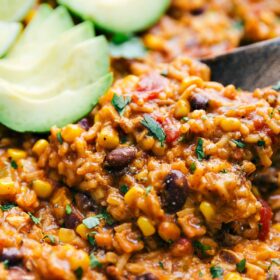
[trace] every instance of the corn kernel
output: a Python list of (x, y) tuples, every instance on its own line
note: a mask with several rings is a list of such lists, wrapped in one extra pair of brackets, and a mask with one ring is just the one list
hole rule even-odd
[(159, 234), (162, 239), (168, 242), (169, 241), (175, 241), (178, 239), (179, 239), (181, 232), (179, 228), (175, 223), (171, 222), (163, 222), (159, 225), (158, 232)]
[(0, 195), (14, 195), (16, 193), (15, 184), (12, 180), (12, 179), (7, 177), (5, 178), (1, 178), (0, 181)]
[(236, 131), (240, 129), (241, 124), (240, 120), (236, 118), (231, 118), (231, 117), (229, 118), (224, 118), (222, 119), (220, 124), (222, 129), (227, 132), (234, 131)]
[(162, 49), (163, 43), (164, 43), (162, 39), (160, 37), (150, 34), (149, 34), (145, 36), (144, 39), (146, 46), (151, 49)]
[(151, 136), (146, 136), (139, 142), (139, 145), (143, 150), (147, 151), (151, 149), (153, 148), (151, 147), (153, 147), (155, 143), (155, 139)]
[(179, 119), (184, 117), (188, 115), (190, 111), (190, 106), (189, 102), (181, 99), (181, 100), (178, 101), (175, 105), (175, 109), (174, 113), (175, 117)]
[(199, 205), (200, 210), (206, 219), (207, 221), (211, 221), (214, 218), (215, 214), (215, 210), (213, 206), (208, 202), (207, 201), (203, 201), (200, 205), (200, 207)]
[(25, 158), (26, 158), (27, 154), (25, 151), (18, 149), (8, 149), (7, 152), (9, 156), (10, 157), (14, 160), (19, 160)]
[(78, 269), (78, 268), (82, 268), (85, 272), (87, 270), (90, 264), (90, 260), (89, 255), (85, 252), (81, 250), (76, 250), (74, 254), (69, 258), (71, 267), (74, 271)]
[(34, 180), (32, 184), (33, 188), (33, 189), (38, 197), (43, 198), (48, 198), (51, 194), (53, 190), (53, 187), (49, 182), (37, 179), (38, 180)]
[(132, 205), (137, 199), (138, 198), (143, 195), (144, 191), (142, 188), (136, 186), (134, 187), (133, 187), (125, 194), (124, 199), (125, 203), (129, 205)]
[(184, 79), (181, 85), (181, 91), (183, 91), (187, 88), (192, 85), (195, 85), (199, 87), (202, 87), (203, 83), (204, 83), (202, 79), (199, 77), (194, 76), (190, 76), (190, 77)]
[(97, 140), (98, 144), (103, 147), (107, 149), (112, 149), (116, 148), (119, 144), (120, 141), (119, 138), (117, 131), (110, 127), (104, 127), (98, 135)]
[(90, 232), (90, 230), (82, 223), (80, 224), (76, 227), (76, 232), (85, 240), (87, 240), (88, 235)]
[(62, 129), (61, 134), (63, 139), (67, 142), (72, 142), (78, 137), (82, 134), (83, 130), (79, 125), (75, 124), (70, 124), (72, 125), (68, 125)]
[(32, 149), (32, 151), (38, 155), (41, 155), (45, 150), (48, 146), (49, 145), (48, 141), (44, 139), (41, 139), (37, 141), (34, 145)]
[(234, 272), (229, 272), (231, 273), (227, 273), (224, 278), (224, 280), (242, 280), (242, 278), (239, 274)]
[(157, 140), (152, 149), (152, 150), (155, 155), (161, 156), (165, 155), (166, 151), (166, 145), (164, 144), (162, 144), (158, 141)]
[(138, 226), (142, 232), (144, 236), (150, 236), (154, 234), (155, 232), (155, 228), (151, 222), (148, 218), (142, 216), (138, 218), (137, 223)]
[(58, 234), (59, 240), (64, 243), (70, 243), (74, 240), (76, 236), (74, 230), (65, 228), (60, 228)]
[(280, 223), (275, 223), (277, 224), (272, 225), (272, 228), (280, 232)]

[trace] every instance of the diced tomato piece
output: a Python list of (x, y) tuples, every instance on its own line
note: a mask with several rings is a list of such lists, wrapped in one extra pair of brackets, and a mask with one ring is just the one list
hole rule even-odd
[(272, 211), (268, 203), (263, 200), (260, 200), (262, 207), (260, 211), (260, 222), (259, 239), (263, 241), (267, 238), (269, 234), (270, 224), (272, 217)]
[(178, 128), (174, 122), (170, 118), (166, 118), (163, 116), (155, 115), (154, 118), (155, 118), (157, 122), (161, 124), (164, 131), (166, 135), (166, 142), (168, 143), (172, 143), (178, 139), (180, 135), (180, 132)]

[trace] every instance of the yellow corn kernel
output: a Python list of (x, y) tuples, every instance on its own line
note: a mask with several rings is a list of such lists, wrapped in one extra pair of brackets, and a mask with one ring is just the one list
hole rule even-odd
[(158, 141), (156, 141), (152, 149), (153, 153), (156, 155), (161, 156), (165, 155), (166, 151), (166, 145), (164, 144), (162, 144)]
[(272, 228), (280, 232), (280, 223), (275, 223), (277, 224), (272, 225)]
[(12, 179), (7, 177), (5, 178), (1, 178), (0, 181), (0, 195), (14, 195), (16, 193), (15, 184), (12, 180)]
[(207, 221), (211, 221), (215, 215), (215, 210), (213, 206), (208, 202), (207, 201), (203, 201), (200, 205), (200, 207), (199, 205), (200, 210), (206, 219)]
[(132, 205), (139, 197), (143, 195), (144, 191), (143, 189), (137, 186), (133, 187), (125, 194), (124, 199), (125, 203), (129, 205)]
[(70, 243), (74, 240), (76, 236), (74, 230), (65, 228), (60, 228), (58, 234), (59, 240), (64, 243)]
[(183, 91), (187, 88), (192, 85), (197, 85), (195, 86), (202, 87), (203, 85), (203, 80), (199, 77), (194, 76), (190, 76), (190, 77), (184, 79), (181, 85), (181, 91)]
[(72, 142), (78, 137), (82, 134), (83, 130), (79, 125), (75, 124), (70, 124), (63, 128), (61, 132), (62, 138), (67, 142)]
[(81, 250), (77, 250), (74, 252), (76, 253), (71, 255), (69, 259), (72, 270), (78, 270), (76, 269), (81, 268), (85, 271), (87, 270), (90, 264), (90, 260), (89, 255), (85, 252)]
[(90, 232), (90, 230), (82, 223), (80, 224), (76, 227), (76, 232), (85, 240), (87, 240), (88, 235)]
[(175, 241), (178, 239), (179, 239), (181, 233), (180, 229), (175, 223), (171, 222), (163, 222), (159, 225), (158, 232), (158, 233), (162, 239), (168, 242), (169, 241)]
[(155, 139), (151, 136), (146, 136), (139, 142), (139, 145), (143, 150), (147, 151), (151, 149), (153, 148), (151, 147), (153, 147), (155, 143)]
[(242, 280), (242, 278), (239, 274), (234, 272), (229, 272), (231, 273), (227, 273), (224, 278), (224, 280)]
[(144, 37), (145, 44), (148, 48), (153, 49), (162, 49), (163, 45), (164, 47), (164, 43), (163, 41), (160, 37), (150, 34), (149, 34)]
[(18, 149), (8, 149), (7, 152), (9, 156), (10, 157), (14, 160), (19, 160), (25, 158), (26, 158), (27, 154), (25, 151)]
[(220, 125), (223, 130), (227, 132), (234, 131), (236, 131), (240, 129), (241, 124), (240, 120), (236, 118), (231, 118), (231, 117), (229, 118), (223, 118), (221, 121)]
[(144, 236), (150, 236), (154, 234), (155, 232), (155, 228), (151, 222), (148, 218), (142, 216), (138, 218), (137, 223), (138, 226), (142, 232)]
[(182, 100), (180, 100), (175, 104), (175, 108), (174, 113), (175, 117), (179, 119), (188, 115), (190, 111), (190, 106), (189, 102), (181, 99)]
[(110, 127), (104, 127), (98, 135), (97, 140), (98, 144), (103, 147), (107, 149), (112, 149), (116, 148), (119, 144), (120, 141), (119, 138), (117, 131)]
[(41, 155), (45, 150), (48, 146), (49, 145), (48, 141), (44, 139), (41, 139), (37, 141), (34, 145), (32, 149), (32, 151), (38, 155)]
[(38, 197), (43, 198), (48, 198), (51, 194), (53, 190), (53, 187), (49, 182), (38, 179), (36, 180), (34, 180), (32, 184), (33, 188), (33, 189)]

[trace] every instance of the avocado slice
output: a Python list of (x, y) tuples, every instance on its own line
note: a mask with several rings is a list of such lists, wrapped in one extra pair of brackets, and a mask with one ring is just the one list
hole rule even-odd
[(4, 56), (14, 43), (19, 35), (22, 29), (22, 27), (21, 23), (15, 22), (10, 22), (0, 21), (0, 57)]
[[(43, 81), (51, 81), (56, 80), (57, 74), (62, 68), (69, 58), (69, 56), (74, 50), (77, 45), (92, 38), (94, 36), (92, 23), (88, 22), (84, 22), (63, 33), (45, 52), (40, 55), (35, 51), (30, 53), (28, 57), (30, 57), (28, 63), (24, 63), (20, 58), (16, 59), (6, 59), (0, 60), (0, 78), (5, 79), (10, 82), (17, 83), (22, 83), (26, 85), (38, 85), (42, 88), (44, 86)], [(104, 52), (106, 50), (106, 46), (103, 41)]]
[[(47, 5), (42, 5), (39, 10), (37, 16), (33, 19), (15, 45), (10, 52), (8, 56), (10, 58), (17, 58), (20, 56), (24, 56), (35, 50), (40, 50), (42, 53), (47, 45), (51, 43), (58, 38), (61, 34), (75, 26), (70, 15), (67, 10), (63, 7), (59, 7), (52, 11), (52, 9)], [(39, 47), (44, 48), (41, 51)], [(36, 53), (31, 54), (36, 56)]]
[(48, 132), (52, 126), (62, 127), (67, 124), (77, 121), (89, 113), (98, 102), (99, 99), (109, 87), (112, 82), (112, 74), (108, 74), (95, 82), (77, 90), (66, 90), (59, 94), (50, 98), (38, 99), (32, 99), (25, 96), (16, 94), (0, 82), (0, 97), (1, 101), (0, 106), (0, 122), (6, 126), (18, 132)]
[(84, 19), (92, 19), (96, 25), (106, 30), (117, 33), (129, 33), (144, 30), (156, 23), (169, 6), (171, 0), (99, 0), (58, 0), (59, 3), (68, 7), (71, 11)]

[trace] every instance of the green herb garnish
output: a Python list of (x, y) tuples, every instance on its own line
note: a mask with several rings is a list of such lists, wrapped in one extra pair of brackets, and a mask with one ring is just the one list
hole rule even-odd
[(7, 211), (15, 207), (16, 207), (16, 205), (12, 203), (6, 203), (8, 204), (0, 205), (0, 209), (3, 211)]
[(97, 216), (94, 216), (86, 218), (82, 221), (85, 226), (89, 229), (91, 229), (99, 225), (100, 221), (98, 217)]
[(114, 220), (110, 214), (105, 210), (101, 210), (103, 211), (99, 214), (95, 216), (99, 219), (101, 219), (105, 220), (106, 224), (111, 225), (115, 224), (114, 223)]
[(223, 173), (225, 174), (229, 172), (225, 169), (223, 169), (218, 172)]
[(195, 150), (198, 160), (200, 161), (205, 158), (205, 155), (203, 149), (203, 139), (201, 138), (199, 138), (197, 144), (197, 146)]
[(127, 41), (131, 38), (131, 34), (115, 33), (117, 34), (114, 34), (112, 38), (111, 39), (111, 40), (113, 43), (119, 45), (117, 44), (121, 44)]
[(41, 219), (42, 218), (38, 218), (34, 216), (31, 212), (26, 213), (28, 214), (31, 219), (36, 225), (40, 223)]
[(194, 162), (192, 162), (189, 167), (190, 170), (192, 174), (195, 172), (196, 168), (196, 163)]
[(212, 249), (212, 247), (208, 245), (203, 244), (199, 241), (195, 240), (193, 243), (193, 245), (195, 249), (198, 252), (196, 253), (201, 253), (202, 256), (205, 257), (207, 256), (207, 251)]
[(17, 163), (13, 160), (11, 160), (11, 166), (13, 169), (17, 169), (18, 167)]
[(91, 254), (90, 255), (90, 266), (92, 269), (97, 268), (101, 268), (102, 266), (102, 265), (94, 255), (93, 253)]
[(56, 136), (59, 143), (62, 144), (63, 144), (63, 139), (61, 133), (61, 131), (60, 131), (58, 132), (57, 132)]
[(243, 273), (245, 271), (246, 263), (246, 259), (242, 259), (239, 263), (236, 264), (236, 269), (239, 273)]
[(67, 215), (70, 215), (72, 213), (72, 209), (70, 205), (68, 203), (65, 208), (65, 211)]
[(124, 111), (126, 106), (131, 102), (131, 98), (129, 97), (118, 96), (118, 95), (114, 93), (113, 99), (112, 100), (112, 104), (119, 113), (121, 115), (122, 115)]
[(240, 140), (238, 140), (232, 139), (234, 140), (230, 140), (239, 148), (244, 148), (245, 147), (245, 143)]
[(221, 278), (223, 275), (223, 269), (219, 266), (212, 266), (210, 269), (210, 274), (211, 272), (212, 279), (219, 278)]
[(187, 117), (183, 117), (181, 120), (185, 122), (188, 122), (189, 120), (189, 118)]
[(236, 21), (233, 26), (235, 29), (242, 30), (244, 27), (244, 25), (242, 21)]
[(95, 238), (91, 235), (87, 235), (88, 242), (93, 246), (97, 245), (96, 244)]
[(4, 260), (3, 263), (5, 269), (8, 269), (9, 267), (9, 260)]
[(278, 81), (278, 83), (276, 85), (272, 86), (272, 89), (276, 91), (280, 91), (280, 81)]
[(49, 241), (53, 244), (55, 244), (56, 243), (54, 235), (46, 235), (43, 237), (43, 241), (45, 239), (49, 239)]
[(82, 279), (83, 273), (83, 269), (80, 267), (78, 267), (74, 272), (78, 280)]
[(164, 265), (162, 261), (159, 261), (158, 263), (160, 268), (163, 269), (164, 269)]
[(124, 195), (128, 192), (129, 188), (128, 186), (124, 184), (125, 185), (121, 185), (120, 188), (120, 192), (123, 196)]
[(154, 118), (147, 114), (144, 114), (144, 117), (142, 121), (141, 120), (141, 124), (147, 128), (152, 136), (159, 140), (162, 145), (166, 138), (166, 135), (160, 124), (155, 120), (154, 119)]
[(257, 146), (262, 147), (266, 146), (265, 145), (265, 141), (264, 140), (260, 140), (257, 142)]
[(146, 196), (151, 192), (152, 188), (152, 186), (148, 186), (145, 191)]

